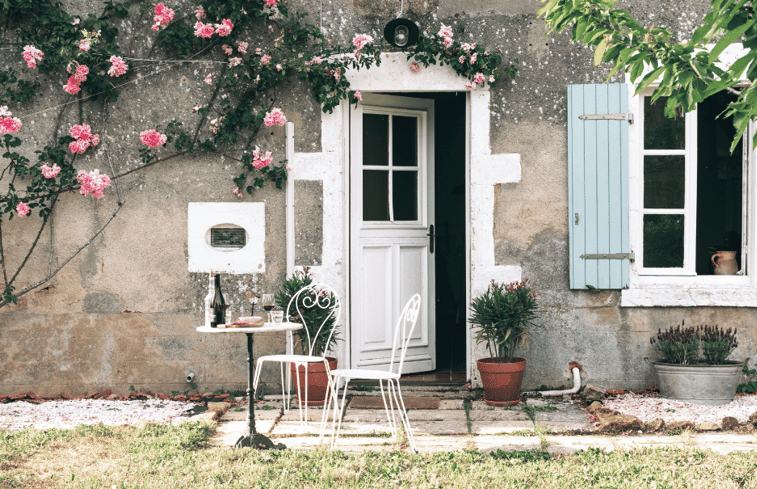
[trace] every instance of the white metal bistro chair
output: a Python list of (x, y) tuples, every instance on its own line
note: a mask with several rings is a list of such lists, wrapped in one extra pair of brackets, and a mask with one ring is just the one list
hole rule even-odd
[[(287, 332), (287, 337), (288, 350), (286, 354), (270, 355), (258, 357), (253, 385), (253, 393), (257, 388), (261, 372), (261, 365), (266, 362), (280, 362), (282, 393), (285, 412), (291, 408), (291, 401), (286, 391), (291, 392), (291, 379), (289, 375), (289, 365), (294, 363), (298, 372), (303, 365), (305, 371), (305, 385), (303, 390), (297, 374), (297, 392), (305, 394), (299, 401), (300, 424), (307, 424), (308, 390), (307, 384), (308, 366), (312, 363), (324, 363), (329, 380), (325, 402), (328, 402), (328, 392), (332, 390), (329, 365), (325, 355), (319, 356), (313, 355), (316, 340), (333, 317), (333, 326), (327, 337), (325, 344), (327, 350), (335, 330), (338, 325), (341, 313), (341, 300), (335, 291), (328, 285), (313, 283), (297, 291), (288, 304), (285, 319), (302, 322), (307, 341), (305, 354), (295, 354), (290, 350), (292, 331)], [(320, 324), (306, 325), (303, 312), (315, 308), (330, 311), (322, 320)], [(327, 410), (324, 404), (321, 426), (321, 434), (324, 430)], [(317, 326), (315, 336), (311, 337), (310, 331)], [(284, 369), (285, 364), (287, 368), (286, 383)], [(303, 419), (303, 403), (305, 410)]]
[[(360, 369), (336, 369), (331, 371), (333, 389), (327, 391), (327, 401), (325, 411), (330, 410), (331, 404), (328, 393), (334, 393), (332, 397), (335, 411), (332, 426), (332, 447), (336, 447), (343, 417), (348, 384), (352, 380), (378, 380), (385, 409), (390, 426), (395, 438), (399, 438), (394, 411), (395, 406), (398, 411), (412, 450), (417, 453), (414, 439), (402, 396), (399, 381), (407, 349), (419, 316), (421, 301), (420, 294), (415, 294), (406, 304), (397, 322), (394, 334), (391, 359), (388, 370)], [(342, 381), (344, 385), (341, 404), (339, 406), (338, 389)], [(386, 382), (388, 392), (384, 392), (384, 382)]]

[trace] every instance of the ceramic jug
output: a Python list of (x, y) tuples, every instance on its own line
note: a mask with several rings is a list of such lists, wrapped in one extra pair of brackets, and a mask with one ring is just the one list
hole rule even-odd
[(714, 272), (715, 275), (735, 275), (738, 271), (738, 266), (736, 260), (736, 251), (718, 251), (712, 256), (711, 260), (715, 267)]

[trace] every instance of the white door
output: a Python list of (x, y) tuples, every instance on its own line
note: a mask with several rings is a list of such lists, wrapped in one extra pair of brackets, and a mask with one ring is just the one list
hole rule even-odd
[(351, 367), (383, 368), (389, 364), (396, 321), (407, 300), (416, 293), (422, 294), (422, 309), (405, 360), (403, 373), (430, 371), (436, 368), (435, 348), (433, 223), (434, 100), (394, 96), (363, 94), (363, 102), (351, 108), (350, 124), (351, 190), (350, 214), (351, 286)]

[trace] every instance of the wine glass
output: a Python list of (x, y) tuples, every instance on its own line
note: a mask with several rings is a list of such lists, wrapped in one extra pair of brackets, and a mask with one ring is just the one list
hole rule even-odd
[(268, 312), (268, 322), (272, 322), (271, 311), (275, 306), (274, 294), (262, 294), (262, 306), (264, 310)]

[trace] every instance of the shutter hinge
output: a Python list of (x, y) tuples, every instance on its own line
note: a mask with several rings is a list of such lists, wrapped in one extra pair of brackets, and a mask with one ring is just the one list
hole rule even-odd
[(584, 254), (580, 255), (580, 258), (585, 259), (627, 259), (631, 262), (635, 262), (635, 257), (633, 252), (626, 253), (618, 253), (596, 254)]
[(614, 114), (592, 114), (580, 115), (578, 118), (581, 120), (628, 120), (632, 125), (633, 121), (633, 113), (616, 113)]

